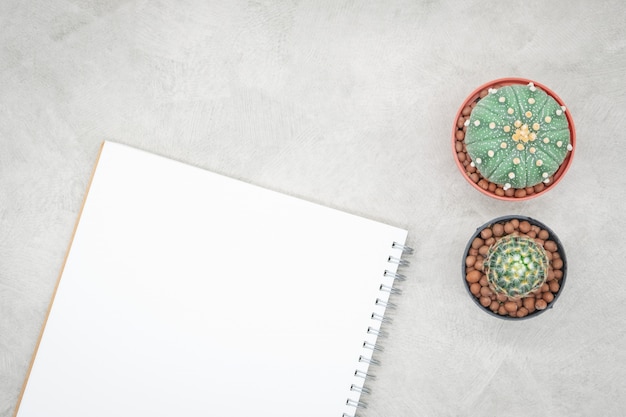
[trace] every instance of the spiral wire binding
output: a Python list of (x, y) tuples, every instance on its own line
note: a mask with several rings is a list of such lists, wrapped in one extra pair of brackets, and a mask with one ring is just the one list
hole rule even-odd
[(389, 263), (398, 265), (402, 267), (407, 266), (409, 266), (410, 262), (396, 257), (390, 256), (389, 255), (388, 260)]
[(403, 254), (410, 255), (412, 255), (414, 251), (413, 248), (409, 247), (405, 245), (399, 244), (397, 242), (393, 242), (392, 247), (394, 249), (399, 249), (401, 250)]
[(373, 312), (371, 315), (371, 319), (379, 321), (383, 323), (391, 323), (392, 321), (392, 319), (388, 317), (386, 317), (380, 314)]
[(369, 349), (373, 351), (382, 351), (384, 350), (383, 347), (373, 344), (369, 342), (365, 341), (364, 343), (363, 341), (363, 348)]
[(364, 362), (370, 365), (380, 365), (380, 361), (377, 360), (372, 358), (368, 358), (363, 356), (359, 356), (359, 362)]
[(350, 389), (351, 391), (355, 391), (360, 393), (364, 393), (367, 394), (371, 392), (368, 388), (361, 387), (356, 385), (352, 384)]
[(401, 290), (393, 287), (382, 284), (381, 284), (379, 288), (379, 290), (383, 291), (388, 292), (391, 294), (401, 294)]
[(387, 270), (385, 270), (383, 275), (385, 276), (389, 276), (399, 281), (404, 281), (406, 280), (406, 276), (398, 273)]
[[(380, 361), (371, 357), (375, 352), (384, 350), (377, 343), (378, 338), (383, 338), (387, 336), (385, 332), (380, 330), (380, 326), (384, 323), (388, 323), (392, 320), (377, 312), (372, 312), (371, 319), (374, 322), (378, 322), (378, 326), (369, 326), (366, 334), (374, 336), (376, 342), (364, 341), (362, 347), (365, 350), (369, 350), (371, 354), (369, 356), (366, 351), (358, 357), (358, 362), (365, 364), (368, 369), (371, 365), (376, 366), (380, 366)], [(370, 394), (370, 389), (365, 387), (361, 383), (350, 385), (350, 391), (357, 394), (356, 400), (352, 398), (347, 398), (345, 405), (356, 409), (363, 408), (367, 408), (367, 403), (360, 401), (360, 394)], [(393, 287), (394, 281), (402, 281), (406, 280), (406, 276), (397, 272), (388, 270), (384, 270), (383, 277), (391, 278), (391, 285), (380, 283), (379, 291), (390, 294), (401, 294), (401, 290)], [(375, 299), (375, 306), (385, 310), (397, 308), (395, 304), (387, 300), (388, 296)], [(386, 262), (397, 266), (397, 268), (406, 267), (410, 265), (409, 261), (393, 256), (389, 256)], [(403, 255), (411, 255), (415, 250), (405, 245), (393, 242), (391, 249), (400, 250)], [(376, 377), (367, 371), (356, 369), (353, 376), (363, 379), (363, 384), (366, 378), (374, 379)], [(344, 412), (341, 417), (354, 417), (356, 415)]]
[(396, 304), (377, 298), (375, 302), (376, 305), (378, 306), (382, 306), (389, 309), (394, 309), (397, 307)]
[(375, 376), (371, 374), (369, 374), (363, 371), (359, 370), (355, 370), (354, 375), (357, 377), (365, 379), (368, 378), (375, 378)]

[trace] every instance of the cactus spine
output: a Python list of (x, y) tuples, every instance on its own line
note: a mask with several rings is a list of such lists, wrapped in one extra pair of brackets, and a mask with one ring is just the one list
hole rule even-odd
[(504, 294), (511, 298), (521, 298), (536, 290), (542, 286), (548, 275), (549, 261), (545, 250), (531, 238), (514, 235), (508, 235), (494, 243), (489, 249), (484, 262), (485, 271), (490, 285), (495, 292)]

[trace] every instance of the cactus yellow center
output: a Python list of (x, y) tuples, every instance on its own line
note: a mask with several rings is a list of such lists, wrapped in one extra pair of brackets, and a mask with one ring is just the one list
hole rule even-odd
[(512, 139), (516, 142), (520, 142), (520, 141), (525, 143), (531, 140), (531, 133), (527, 124), (524, 124), (517, 128), (515, 132), (512, 136)]

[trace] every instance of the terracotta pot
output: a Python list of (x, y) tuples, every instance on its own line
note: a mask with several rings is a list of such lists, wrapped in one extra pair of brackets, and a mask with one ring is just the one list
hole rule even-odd
[[(537, 316), (549, 310), (553, 307), (563, 290), (566, 281), (567, 273), (567, 260), (563, 246), (557, 235), (543, 223), (539, 221), (529, 217), (518, 215), (508, 215), (493, 219), (479, 227), (469, 240), (464, 250), (461, 262), (462, 270), (462, 280), (467, 291), (470, 297), (480, 309), (493, 316), (507, 320), (522, 320)], [(497, 223), (503, 224), (513, 219), (518, 219), (520, 222), (525, 220), (532, 224), (550, 233), (548, 239), (556, 243), (559, 256), (564, 265), (559, 269), (562, 271), (562, 277), (557, 280), (559, 287), (557, 292), (553, 293), (554, 299), (547, 304), (547, 308), (543, 310), (536, 310), (532, 312), (524, 317), (512, 317), (496, 313), (489, 308), (482, 305), (477, 297), (470, 290), (470, 284), (466, 278), (468, 270), (466, 263), (466, 259), (469, 253), (475, 238), (480, 236), (481, 232), (485, 229), (491, 227)], [(549, 264), (553, 266), (553, 260)]]
[(523, 197), (501, 196), (492, 191), (484, 189), (475, 182), (470, 177), (465, 167), (457, 155), (456, 144), (459, 141), (456, 136), (458, 130), (463, 130), (457, 124), (464, 108), (469, 105), (478, 101), (481, 97), (481, 93), (491, 88), (495, 88), (503, 86), (517, 84), (526, 85), (532, 81), (536, 87), (541, 89), (556, 100), (561, 106), (565, 105), (558, 95), (544, 85), (535, 81), (523, 78), (501, 78), (489, 82), (482, 85), (475, 90), (464, 100), (459, 109), (454, 120), (452, 135), (452, 149), (455, 162), (462, 174), (469, 184), (486, 196), (505, 201), (522, 201), (531, 199), (544, 194), (555, 186), (562, 178), (571, 165), (576, 147), (576, 135), (574, 123), (568, 108), (565, 112), (567, 118), (570, 132), (570, 142), (573, 148), (567, 155), (564, 161), (554, 175), (551, 182), (544, 187), (543, 191), (534, 192)]

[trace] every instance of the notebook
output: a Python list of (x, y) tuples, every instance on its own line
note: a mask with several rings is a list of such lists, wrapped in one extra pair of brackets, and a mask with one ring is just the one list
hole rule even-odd
[(201, 416), (239, 417), (246, 416), (353, 416), (358, 407), (367, 406), (360, 397), (377, 361), (371, 357), (378, 346), (381, 326), (395, 281), (404, 277), (397, 270), (404, 262), (406, 231), (398, 228), (299, 199), (113, 142), (104, 141), (50, 309), (15, 415), (20, 417)]

